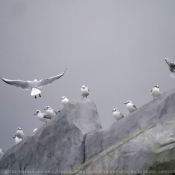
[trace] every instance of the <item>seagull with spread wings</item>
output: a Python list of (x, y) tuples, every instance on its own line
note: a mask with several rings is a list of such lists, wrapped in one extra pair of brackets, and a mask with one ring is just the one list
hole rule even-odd
[(36, 99), (38, 94), (40, 98), (41, 96), (41, 91), (38, 89), (41, 88), (50, 84), (56, 80), (57, 80), (63, 76), (67, 68), (66, 68), (64, 72), (58, 75), (54, 76), (51, 77), (46, 79), (36, 80), (36, 79), (32, 81), (14, 80), (11, 80), (4, 78), (1, 77), (2, 81), (3, 81), (8, 84), (11, 85), (22, 88), (23, 89), (27, 90), (31, 90), (31, 96), (35, 96)]

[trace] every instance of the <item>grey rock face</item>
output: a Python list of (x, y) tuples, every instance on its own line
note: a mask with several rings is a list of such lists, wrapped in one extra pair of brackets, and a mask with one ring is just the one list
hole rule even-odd
[[(175, 89), (173, 89), (154, 100), (153, 100), (127, 116), (123, 119), (115, 123), (111, 126), (104, 130), (100, 130), (93, 133), (88, 134), (86, 138), (85, 149), (86, 153), (85, 154), (86, 163), (74, 170), (74, 174), (78, 175), (86, 172), (88, 174), (113, 174), (117, 175), (124, 174), (130, 174), (134, 175), (145, 174), (171, 174), (175, 173)], [(93, 148), (95, 144), (97, 147)]]
[(35, 132), (33, 136), (27, 136), (18, 144), (9, 149), (0, 161), (0, 170), (6, 170), (6, 171), (0, 173), (2, 174), (8, 175), (12, 174), (11, 169), (14, 172), (23, 171), (33, 173), (34, 175), (36, 170), (36, 174), (61, 174), (60, 171), (70, 170), (84, 163), (85, 161), (85, 148), (84, 144), (87, 133), (93, 132), (101, 128), (100, 120), (99, 119), (95, 104), (91, 100), (87, 99), (81, 100), (75, 100), (71, 102), (63, 108), (59, 114), (52, 119), (49, 123), (45, 124)]
[[(98, 131), (93, 134), (92, 133), (88, 135), (87, 134), (86, 143), (86, 150), (89, 154), (86, 154), (86, 160), (88, 160), (96, 155), (102, 151), (118, 143), (122, 140), (126, 138), (131, 134), (139, 131), (146, 128), (154, 127), (157, 123), (162, 124), (166, 121), (168, 121), (175, 120), (175, 89), (173, 89), (154, 100), (153, 100), (147, 104), (141, 107), (137, 110), (133, 112), (121, 120), (111, 125), (110, 127), (100, 131)], [(95, 150), (91, 147), (93, 147), (94, 143), (97, 144), (96, 141), (98, 137), (99, 145)], [(93, 151), (89, 151), (92, 150), (93, 149)]]

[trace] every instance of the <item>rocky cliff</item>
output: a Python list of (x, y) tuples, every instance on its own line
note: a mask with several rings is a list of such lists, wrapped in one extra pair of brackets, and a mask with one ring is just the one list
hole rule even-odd
[(171, 175), (175, 173), (175, 89), (172, 89), (127, 116), (123, 119), (116, 122), (108, 128), (102, 130), (95, 104), (88, 99), (71, 101), (69, 105), (64, 108), (52, 121), (47, 124), (44, 124), (33, 136), (27, 137), (20, 143), (9, 149), (0, 161), (0, 169), (5, 171), (1, 171), (1, 174), (13, 174), (7, 170), (20, 170), (18, 174), (26, 174), (21, 171), (34, 171), (33, 174), (77, 174), (75, 175), (90, 174), (97, 175), (104, 174), (113, 174), (117, 175), (124, 174), (130, 174), (134, 175), (145, 174), (167, 174)]
[(70, 102), (67, 106), (63, 108), (59, 114), (52, 119), (49, 123), (45, 124), (40, 128), (36, 132), (33, 136), (28, 136), (23, 139), (23, 141), (9, 149), (0, 161), (0, 166), (1, 174), (7, 174), (11, 175), (13, 172), (17, 174), (24, 174), (28, 173), (32, 174), (62, 174), (59, 172), (72, 169), (84, 163), (85, 161), (85, 144), (86, 134), (97, 130), (101, 129), (101, 125), (95, 104), (91, 101), (87, 99), (82, 100), (75, 100)]

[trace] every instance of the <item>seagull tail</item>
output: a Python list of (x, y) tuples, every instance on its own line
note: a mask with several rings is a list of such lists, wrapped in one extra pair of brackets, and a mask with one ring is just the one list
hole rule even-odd
[(40, 90), (36, 88), (32, 88), (31, 95), (32, 96), (34, 96), (42, 93), (41, 92)]
[(170, 76), (173, 78), (175, 78), (175, 73), (171, 73)]

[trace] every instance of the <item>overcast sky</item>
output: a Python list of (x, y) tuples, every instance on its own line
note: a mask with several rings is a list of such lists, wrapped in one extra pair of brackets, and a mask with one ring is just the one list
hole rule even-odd
[(15, 144), (12, 138), (15, 134), (17, 127), (21, 127), (24, 131), (26, 135), (31, 135), (33, 129), (37, 128), (43, 124), (33, 115), (36, 109), (42, 110), (47, 104), (58, 110), (64, 108), (61, 104), (61, 98), (64, 94), (71, 100), (80, 98), (80, 86), (85, 85), (90, 88), (90, 93), (89, 97), (96, 105), (103, 128), (108, 127), (115, 121), (112, 115), (112, 108), (117, 107), (126, 117), (128, 113), (124, 102), (131, 99), (138, 108), (152, 100), (150, 93), (151, 88), (157, 83), (164, 93), (175, 86), (175, 80), (169, 76), (170, 72), (164, 60), (167, 57), (175, 62), (175, 0), (169, 0), (84, 0), (0, 0), (0, 76), (10, 79), (32, 80), (46, 78), (59, 74), (67, 68), (66, 74), (60, 79), (49, 86), (42, 88), (42, 98), (36, 100), (30, 96), (30, 91), (26, 91), (9, 85), (1, 81), (0, 82), (0, 147), (6, 150)]

